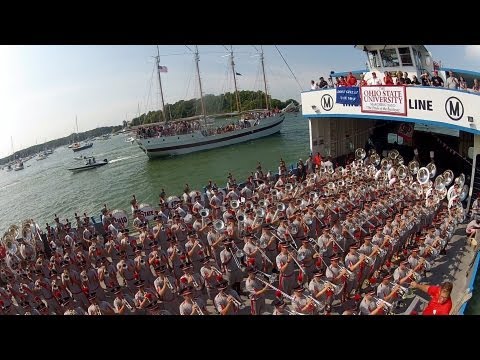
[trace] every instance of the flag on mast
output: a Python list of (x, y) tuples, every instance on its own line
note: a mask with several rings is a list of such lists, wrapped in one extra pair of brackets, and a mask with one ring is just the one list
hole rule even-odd
[(159, 65), (158, 68), (159, 72), (163, 72), (166, 73), (168, 72), (168, 68), (165, 66), (163, 66)]
[(239, 76), (242, 76), (242, 74), (237, 72), (235, 74)]

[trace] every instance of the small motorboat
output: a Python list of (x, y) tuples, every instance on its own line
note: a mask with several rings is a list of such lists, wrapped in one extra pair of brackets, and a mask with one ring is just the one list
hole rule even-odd
[(108, 164), (108, 160), (106, 158), (105, 160), (96, 162), (94, 158), (90, 159), (88, 159), (88, 162), (87, 160), (84, 166), (83, 166), (72, 168), (67, 169), (74, 172), (76, 172), (93, 169), (99, 167), (103, 166), (107, 164)]
[(88, 161), (88, 159), (92, 159), (95, 157), (91, 156), (80, 156), (78, 157), (74, 157), (75, 160), (84, 160)]

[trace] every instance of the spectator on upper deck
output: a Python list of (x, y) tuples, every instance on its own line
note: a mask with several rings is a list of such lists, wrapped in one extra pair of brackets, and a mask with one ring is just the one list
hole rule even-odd
[(391, 75), (390, 72), (386, 71), (385, 70), (383, 81), (384, 85), (394, 85), (394, 83)]
[(319, 79), (318, 88), (321, 89), (325, 89), (329, 87), (328, 82), (327, 84), (327, 80), (326, 82), (323, 77), (320, 77)]
[(364, 78), (364, 74), (361, 74), (360, 77), (360, 81), (359, 86), (364, 86), (368, 85), (366, 80)]
[(316, 90), (317, 88), (317, 86), (314, 80), (311, 80), (311, 90)]
[(472, 89), (473, 91), (478, 92), (480, 91), (480, 84), (478, 80), (478, 79), (475, 78), (474, 81), (474, 85), (473, 83)]
[(408, 76), (408, 74), (409, 73), (405, 72), (403, 73), (403, 77), (405, 81), (405, 85), (411, 85), (412, 82)]
[(371, 72), (372, 76), (369, 80), (368, 83), (370, 85), (382, 85), (381, 80), (378, 78), (377, 77), (375, 72)]
[(334, 85), (332, 77), (330, 77), (327, 79), (328, 87), (329, 88), (334, 88)]
[(434, 71), (434, 75), (431, 79), (431, 82), (432, 86), (437, 87), (442, 87), (444, 86), (444, 82), (442, 78), (438, 75), (438, 71), (436, 70)]
[(352, 74), (354, 73), (350, 72), (349, 73), (346, 80), (347, 84), (347, 86), (356, 86), (357, 84), (357, 78)]
[(346, 82), (344, 77), (342, 76), (340, 76), (339, 80), (337, 82), (337, 87), (348, 86), (347, 82)]
[(411, 85), (421, 85), (421, 84), (416, 75), (413, 75), (411, 83)]
[(458, 89), (459, 85), (459, 82), (457, 78), (455, 77), (453, 72), (451, 71), (449, 71), (449, 76), (446, 81), (446, 87), (450, 89)]
[(467, 87), (467, 83), (461, 75), (459, 78), (459, 89), (463, 90), (467, 90), (468, 86)]
[(399, 71), (396, 74), (396, 85), (404, 85), (405, 83), (405, 79), (403, 77), (403, 72)]
[(429, 77), (429, 74), (427, 73), (425, 73), (421, 75), (421, 78), (422, 86), (431, 86), (431, 81)]

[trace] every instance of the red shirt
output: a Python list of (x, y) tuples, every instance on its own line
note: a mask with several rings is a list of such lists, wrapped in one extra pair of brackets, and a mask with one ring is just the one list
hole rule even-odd
[(350, 74), (347, 78), (347, 82), (348, 86), (356, 86), (357, 82), (357, 80), (355, 76), (351, 75)]
[[(429, 286), (428, 293), (432, 298), (423, 312), (423, 315), (449, 315), (452, 307), (452, 302), (450, 297), (445, 303), (441, 304), (438, 303), (438, 298), (440, 294), (441, 290), (441, 286)], [(436, 311), (434, 314), (434, 309)]]

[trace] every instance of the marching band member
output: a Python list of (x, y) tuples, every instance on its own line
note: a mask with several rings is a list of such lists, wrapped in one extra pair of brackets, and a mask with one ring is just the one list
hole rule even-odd
[(243, 304), (241, 298), (235, 290), (231, 289), (227, 289), (228, 285), (228, 281), (220, 282), (217, 288), (218, 289), (218, 293), (214, 299), (214, 304), (216, 309), (220, 315), (233, 315), (237, 313), (240, 309), (240, 304)]
[(344, 263), (347, 268), (355, 274), (355, 278), (352, 280), (349, 279), (346, 284), (346, 291), (347, 295), (350, 294), (353, 289), (359, 290), (362, 284), (359, 279), (362, 279), (365, 265), (364, 260), (364, 256), (362, 253), (359, 257), (357, 254), (358, 244), (352, 244), (349, 249), (349, 253), (345, 257)]
[(165, 266), (161, 265), (155, 269), (157, 276), (154, 282), (154, 286), (157, 294), (162, 306), (163, 310), (167, 310), (171, 314), (178, 314), (179, 299), (177, 295), (179, 291), (176, 284), (174, 278), (170, 276), (165, 274), (166, 270)]
[(221, 265), (220, 252), (221, 254), (223, 241), (226, 237), (226, 235), (218, 232), (214, 230), (213, 224), (212, 222), (208, 222), (207, 224), (208, 228), (207, 239), (210, 249), (210, 253), (218, 265)]
[(394, 270), (393, 277), (395, 283), (399, 283), (401, 285), (408, 281), (410, 278), (408, 268), (407, 269), (408, 261), (406, 260), (400, 262), (399, 266)]
[(361, 315), (382, 315), (385, 304), (384, 302), (379, 302), (378, 306), (373, 299), (375, 292), (376, 291), (372, 291), (365, 294), (360, 304), (359, 309)]
[(146, 314), (150, 311), (151, 307), (157, 303), (157, 298), (155, 295), (155, 291), (149, 288), (145, 289), (143, 280), (137, 280), (133, 285), (139, 290), (135, 294), (134, 299), (135, 305), (137, 309), (136, 312), (141, 315)]
[[(346, 279), (345, 274), (346, 276), (346, 272), (345, 269), (340, 270), (339, 263), (339, 257), (335, 255), (333, 255), (330, 259), (330, 264), (327, 268), (325, 273), (328, 280), (332, 282), (333, 284), (341, 286), (345, 286)], [(344, 293), (343, 291), (342, 294)]]
[(256, 246), (253, 242), (253, 236), (250, 234), (246, 234), (245, 238), (247, 242), (245, 244), (243, 248), (243, 250), (246, 255), (247, 259), (247, 263), (251, 265), (252, 266), (256, 266), (259, 268), (263, 268), (263, 264), (265, 261), (262, 256), (262, 255), (259, 250), (258, 246)]
[(88, 294), (85, 294), (82, 290), (81, 285), (81, 281), (80, 276), (78, 272), (74, 270), (64, 269), (61, 275), (62, 283), (69, 291), (72, 295), (76, 302), (81, 304), (88, 308), (89, 304), (87, 297)]
[(215, 219), (219, 219), (221, 215), (221, 208), (223, 201), (223, 200), (219, 195), (217, 187), (212, 189), (213, 194), (211, 198), (210, 199), (209, 203), (212, 210), (212, 218)]
[[(237, 293), (241, 293), (240, 284), (243, 278), (243, 272), (239, 269), (235, 260), (233, 257), (236, 255), (232, 248), (232, 241), (229, 239), (224, 239), (223, 242), (224, 248), (220, 254), (220, 259), (222, 266), (224, 277), (228, 283)], [(241, 261), (237, 258), (238, 262)]]
[(281, 252), (277, 255), (276, 260), (276, 265), (280, 273), (279, 282), (279, 289), (283, 291), (288, 294), (291, 294), (293, 288), (296, 284), (296, 280), (294, 276), (295, 265), (291, 255), (288, 251), (289, 244), (283, 243), (279, 246), (281, 246)]
[(98, 301), (96, 297), (95, 293), (93, 293), (89, 295), (88, 299), (91, 303), (87, 310), (88, 311), (88, 315), (112, 315), (116, 314), (114, 309), (108, 302), (104, 301)]
[(182, 269), (184, 273), (180, 279), (179, 284), (179, 290), (182, 291), (186, 287), (191, 288), (194, 293), (194, 298), (199, 298), (203, 296), (204, 280), (198, 273), (194, 273), (192, 263), (187, 263), (183, 265)]
[(132, 260), (127, 258), (126, 254), (123, 250), (120, 254), (121, 260), (117, 263), (116, 268), (117, 266), (117, 272), (122, 279), (123, 281), (123, 286), (133, 289), (134, 287), (135, 278), (134, 273), (134, 264)]
[(204, 258), (205, 254), (203, 247), (200, 243), (197, 235), (193, 231), (189, 231), (187, 236), (188, 240), (185, 244), (185, 249), (188, 255), (188, 257), (193, 266), (193, 268), (197, 271), (201, 268), (201, 260)]
[[(322, 279), (325, 274), (320, 270), (316, 269), (313, 274), (313, 277), (309, 284), (308, 289), (311, 293), (314, 298), (323, 304), (331, 304), (333, 300), (333, 293), (325, 283), (326, 279)], [(323, 311), (323, 308), (319, 308), (318, 311)]]
[(315, 304), (312, 299), (309, 298), (304, 295), (305, 288), (299, 283), (294, 289), (292, 304), (293, 309), (297, 312), (302, 314), (306, 314), (313, 315), (316, 310)]
[(279, 299), (275, 299), (272, 303), (272, 304), (275, 308), (272, 314), (273, 315), (289, 315), (289, 314), (286, 310), (286, 304), (283, 300)]
[(124, 294), (121, 287), (118, 286), (111, 290), (116, 297), (113, 302), (113, 308), (116, 314), (121, 315), (128, 315), (135, 314), (136, 310), (135, 307), (135, 303), (133, 297), (128, 294)]
[(399, 286), (398, 284), (396, 285), (392, 288), (390, 285), (390, 280), (392, 279), (392, 275), (385, 275), (382, 280), (382, 282), (378, 285), (377, 290), (377, 297), (386, 301), (389, 302), (396, 296), (398, 289), (399, 291)]
[(184, 300), (179, 306), (179, 311), (180, 315), (209, 315), (209, 313), (205, 306), (205, 303), (200, 299), (193, 299), (193, 293), (192, 288), (186, 286), (181, 292), (182, 297), (183, 296)]
[[(74, 302), (69, 299), (65, 299), (62, 304), (63, 310), (63, 314), (66, 315), (91, 315), (82, 308), (78, 306), (75, 306)], [(41, 305), (39, 309), (42, 309)]]
[(305, 236), (302, 240), (301, 239), (302, 243), (297, 252), (297, 258), (303, 258), (303, 260), (299, 262), (302, 266), (306, 273), (306, 279), (301, 279), (305, 282), (308, 282), (313, 276), (313, 272), (315, 269), (315, 262), (314, 258), (319, 257), (314, 252), (311, 247), (310, 243)]
[(255, 275), (257, 270), (253, 266), (248, 268), (248, 276), (245, 283), (245, 288), (249, 295), (251, 306), (251, 315), (261, 315), (265, 307), (265, 294), (269, 287), (257, 280)]
[(222, 273), (216, 266), (212, 264), (212, 259), (207, 255), (203, 260), (203, 265), (199, 272), (201, 276), (204, 280), (204, 284), (207, 291), (208, 300), (209, 299), (213, 301), (218, 292), (217, 287), (218, 283), (224, 280)]

